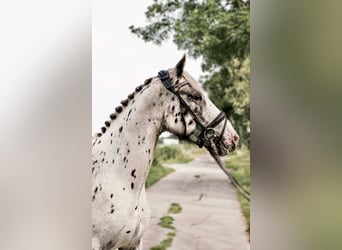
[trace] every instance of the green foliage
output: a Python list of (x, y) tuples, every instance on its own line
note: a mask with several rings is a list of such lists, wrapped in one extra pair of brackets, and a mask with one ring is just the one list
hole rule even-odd
[(189, 156), (184, 154), (179, 146), (173, 145), (169, 145), (171, 146), (165, 146), (157, 147), (155, 151), (155, 156), (154, 161), (157, 161), (165, 163), (186, 163), (192, 160), (192, 157)]
[[(235, 152), (228, 157), (226, 158), (225, 163), (227, 168), (229, 168), (231, 173), (244, 188), (249, 191), (250, 189), (250, 152), (246, 148), (242, 148), (242, 149)], [(248, 232), (250, 232), (250, 205), (248, 201), (239, 193), (238, 192), (239, 199), (243, 213), (247, 221), (248, 228)]]
[[(171, 246), (173, 239), (176, 235), (176, 229), (173, 225), (173, 221), (174, 221), (173, 217), (169, 216), (164, 216), (160, 218), (160, 220), (159, 224), (161, 227), (171, 229), (172, 231), (167, 234), (167, 238), (165, 239), (156, 246), (152, 247), (151, 250), (165, 250)], [(168, 211), (169, 215), (171, 213), (180, 213), (182, 209), (182, 208), (179, 203), (171, 203)]]
[(242, 143), (249, 146), (249, 85), (250, 25), (249, 16), (250, 2), (238, 0), (208, 0), (204, 1), (200, 0), (154, 0), (154, 4), (150, 5), (145, 13), (148, 23), (145, 27), (141, 27), (129, 26), (130, 30), (145, 41), (160, 44), (171, 37), (179, 49), (187, 51), (189, 55), (195, 58), (202, 57), (202, 69), (206, 74), (201, 77), (201, 81), (209, 92), (209, 96), (218, 107), (224, 110), (238, 132), (240, 136)]
[(179, 213), (182, 211), (182, 208), (179, 203), (171, 203), (170, 207), (168, 211), (169, 214), (172, 213), (174, 214)]
[(204, 87), (208, 90), (211, 100), (221, 109), (225, 111), (234, 128), (235, 128), (241, 139), (241, 143), (249, 147), (250, 127), (250, 80), (249, 76), (250, 72), (250, 62), (249, 57), (240, 63), (236, 58), (231, 63), (232, 65), (228, 66), (227, 71), (223, 70), (217, 73), (214, 73), (209, 76), (205, 76)]
[(158, 224), (162, 227), (171, 229), (175, 229), (175, 227), (173, 225), (173, 221), (174, 221), (173, 217), (169, 216), (164, 216), (160, 218), (160, 222)]
[(152, 165), (148, 176), (146, 181), (145, 186), (147, 188), (151, 186), (157, 182), (162, 178), (168, 174), (173, 172), (174, 170), (174, 169), (162, 166), (161, 164), (155, 161), (154, 161)]
[(171, 246), (174, 236), (171, 236), (167, 235), (169, 236), (165, 239), (157, 246), (152, 247), (150, 250), (165, 250)]
[(195, 157), (205, 152), (203, 149), (200, 149), (196, 146), (186, 143), (177, 145), (163, 146), (157, 146), (154, 155), (154, 159), (148, 176), (146, 182), (146, 188), (147, 188), (159, 181), (162, 178), (168, 174), (174, 171), (172, 168), (165, 167), (161, 164), (168, 163), (186, 163), (190, 161)]

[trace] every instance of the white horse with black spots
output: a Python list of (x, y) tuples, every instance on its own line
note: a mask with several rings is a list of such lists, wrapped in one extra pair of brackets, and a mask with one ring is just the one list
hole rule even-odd
[(207, 137), (215, 134), (218, 139), (216, 143), (218, 154), (223, 156), (234, 150), (239, 138), (231, 124), (211, 101), (200, 85), (188, 73), (183, 70), (185, 62), (185, 55), (178, 63), (176, 67), (163, 72), (159, 76), (147, 79), (143, 85), (138, 86), (132, 94), (128, 95), (128, 99), (121, 102), (121, 106), (116, 107), (114, 113), (110, 115), (110, 120), (105, 122), (106, 126), (102, 128), (102, 132), (93, 137), (92, 164), (92, 230), (93, 234), (92, 247), (95, 250), (103, 249), (142, 250), (142, 238), (148, 228), (151, 213), (145, 190), (145, 182), (153, 160), (154, 151), (158, 137), (165, 130), (179, 136), (183, 139), (196, 144), (210, 147)]

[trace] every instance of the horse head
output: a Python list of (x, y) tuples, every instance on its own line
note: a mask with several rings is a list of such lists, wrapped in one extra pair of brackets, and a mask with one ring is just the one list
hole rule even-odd
[(171, 94), (166, 94), (169, 104), (163, 114), (164, 120), (164, 129), (180, 137), (180, 138), (196, 144), (201, 147), (204, 146), (210, 150), (216, 150), (216, 153), (222, 156), (234, 151), (239, 140), (239, 136), (234, 129), (230, 121), (226, 118), (225, 114), (216, 107), (209, 98), (208, 95), (202, 87), (189, 73), (184, 70), (185, 60), (185, 54), (174, 68), (164, 71), (159, 72), (159, 78), (164, 85), (166, 91), (173, 93)]

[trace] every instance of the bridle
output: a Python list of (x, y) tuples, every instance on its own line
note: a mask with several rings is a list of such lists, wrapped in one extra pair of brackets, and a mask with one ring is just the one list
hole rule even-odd
[[(196, 123), (202, 130), (199, 136), (199, 139), (197, 143), (198, 146), (201, 147), (205, 146), (213, 157), (220, 167), (229, 178), (231, 182), (238, 191), (250, 202), (250, 193), (242, 187), (240, 183), (229, 173), (219, 156), (217, 147), (220, 142), (222, 142), (222, 138), (227, 124), (227, 119), (225, 114), (222, 110), (208, 125), (205, 126), (198, 117), (181, 96), (179, 92), (180, 88), (184, 86), (189, 83), (182, 85), (176, 89), (173, 84), (168, 71), (167, 70), (163, 70), (158, 72), (158, 76), (165, 88), (172, 93), (177, 97), (180, 103), (181, 107), (181, 120), (184, 126), (183, 136), (179, 136), (181, 140), (187, 138), (187, 127), (185, 117), (186, 112), (190, 113), (193, 119)], [(223, 120), (224, 122), (223, 128), (219, 134), (213, 129), (219, 125)]]
[[(185, 117), (186, 112), (190, 113), (190, 114), (197, 125), (201, 130), (197, 144), (201, 148), (204, 144), (207, 148), (214, 146), (211, 144), (215, 143), (215, 150), (217, 146), (221, 141), (227, 124), (227, 119), (225, 114), (222, 110), (208, 125), (205, 126), (195, 113), (189, 106), (181, 96), (179, 92), (180, 88), (186, 85), (186, 84), (176, 89), (173, 85), (168, 71), (164, 70), (158, 72), (158, 76), (161, 81), (166, 89), (173, 93), (178, 99), (180, 103), (181, 107), (181, 120), (183, 124), (184, 128), (183, 136), (180, 136), (180, 139), (185, 139), (187, 136), (187, 127)], [(221, 133), (217, 133), (214, 128), (219, 125), (224, 120), (224, 124)]]

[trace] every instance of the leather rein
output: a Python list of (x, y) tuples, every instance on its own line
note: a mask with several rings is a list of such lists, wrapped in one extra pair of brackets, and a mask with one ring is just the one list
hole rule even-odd
[[(184, 132), (180, 139), (185, 139), (187, 136), (187, 128), (186, 124), (185, 117), (186, 112), (190, 113), (193, 119), (202, 131), (199, 136), (199, 140), (197, 144), (200, 148), (204, 145), (208, 150), (212, 156), (237, 190), (243, 195), (243, 197), (250, 201), (250, 193), (242, 187), (239, 183), (231, 174), (226, 168), (223, 163), (219, 156), (217, 148), (218, 144), (222, 141), (222, 139), (227, 123), (227, 119), (223, 110), (206, 126), (205, 126), (181, 96), (179, 92), (179, 89), (189, 83), (182, 85), (177, 89), (173, 86), (168, 70), (163, 70), (158, 72), (158, 76), (165, 88), (172, 93), (177, 97), (180, 103), (181, 107), (181, 120), (184, 126)], [(224, 120), (224, 124), (221, 133), (217, 133), (214, 128), (219, 125)]]

